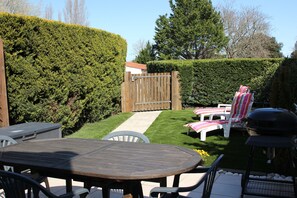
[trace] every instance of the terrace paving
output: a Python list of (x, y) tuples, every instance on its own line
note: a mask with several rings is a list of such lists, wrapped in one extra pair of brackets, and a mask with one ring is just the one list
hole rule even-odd
[[(241, 197), (241, 189), (240, 185), (241, 177), (240, 175), (228, 174), (217, 174), (216, 180), (214, 184), (211, 197), (216, 198), (237, 198)], [(51, 191), (59, 195), (65, 193), (65, 181), (60, 179), (49, 178), (50, 185), (51, 187)], [(201, 174), (194, 175), (192, 174), (185, 174), (181, 176), (180, 186), (186, 186), (192, 184), (200, 178)], [(158, 183), (148, 182), (142, 182), (143, 191), (145, 197), (149, 197), (150, 190), (154, 187), (158, 187), (159, 185)], [(101, 188), (92, 187), (90, 194), (90, 198), (102, 198)], [(201, 185), (200, 187), (189, 193), (183, 193), (182, 195), (189, 197), (201, 197), (202, 187)], [(111, 190), (111, 198), (120, 198), (124, 195), (121, 190)], [(73, 182), (74, 188), (82, 187), (84, 183), (78, 182)], [(169, 187), (172, 185), (173, 178), (172, 176), (167, 179)], [(252, 198), (254, 196), (244, 196), (248, 198)]]

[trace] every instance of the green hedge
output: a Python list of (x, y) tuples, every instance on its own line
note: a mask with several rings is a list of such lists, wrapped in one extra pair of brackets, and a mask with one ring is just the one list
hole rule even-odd
[(287, 109), (294, 111), (297, 113), (296, 108), (293, 104), (297, 104), (297, 59), (285, 59), (277, 71), (274, 78), (273, 77), (272, 89), (270, 97), (270, 102), (272, 107), (279, 107)]
[(92, 122), (102, 119), (120, 110), (120, 86), (122, 82), (126, 55), (127, 42), (119, 36), (105, 31), (74, 25), (70, 25), (59, 22), (45, 20), (34, 17), (26, 17), (2, 13), (0, 13), (0, 37), (4, 43), (6, 69), (7, 73), (8, 94), (10, 115), (10, 120), (11, 124), (32, 121), (40, 121), (62, 123), (65, 135), (71, 133), (71, 129), (81, 126), (85, 121)]
[(166, 72), (176, 70), (180, 72), (181, 91), (182, 101), (184, 106), (213, 106), (219, 103), (229, 103), (231, 102), (235, 92), (241, 84), (250, 86), (251, 90), (255, 92), (255, 106), (269, 103), (269, 101), (272, 79), (276, 71), (284, 59), (217, 59), (215, 60), (200, 60), (168, 61), (153, 61), (148, 63), (148, 72)]

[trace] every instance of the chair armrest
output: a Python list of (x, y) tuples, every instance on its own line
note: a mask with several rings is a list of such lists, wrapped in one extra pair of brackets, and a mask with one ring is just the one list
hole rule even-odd
[(89, 193), (89, 191), (85, 188), (78, 188), (80, 189), (73, 190), (73, 191), (59, 196), (59, 197), (64, 198), (71, 198), (75, 196), (82, 196), (83, 194), (84, 198), (85, 196), (86, 198)]
[(196, 167), (196, 168), (190, 171), (186, 172), (187, 173), (204, 173), (208, 171), (209, 169), (209, 167)]
[(182, 173), (174, 176), (173, 187), (178, 187), (179, 185), (180, 177), (182, 174), (193, 173), (206, 173), (209, 169), (209, 167), (196, 167), (196, 168), (187, 172)]
[(156, 198), (160, 197), (158, 195), (162, 193), (178, 193), (178, 189), (180, 188), (177, 187), (154, 187), (150, 192), (150, 197)]

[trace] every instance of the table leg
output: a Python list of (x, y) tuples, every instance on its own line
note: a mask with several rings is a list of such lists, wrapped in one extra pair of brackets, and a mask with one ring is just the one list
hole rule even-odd
[(66, 191), (67, 193), (72, 192), (72, 179), (66, 179)]
[(124, 196), (122, 197), (127, 198), (143, 198), (143, 193), (141, 183), (141, 181), (128, 181), (124, 183)]

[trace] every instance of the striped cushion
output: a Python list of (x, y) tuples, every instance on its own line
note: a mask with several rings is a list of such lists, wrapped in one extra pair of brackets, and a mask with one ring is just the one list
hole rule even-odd
[(220, 125), (228, 123), (228, 120), (205, 120), (207, 121), (195, 122), (186, 124), (185, 126), (188, 127), (197, 132), (201, 132), (200, 131), (209, 127)]
[(224, 107), (219, 108), (215, 107), (204, 108), (198, 107), (197, 109), (196, 107), (193, 111), (194, 113), (198, 115), (201, 114), (210, 114), (217, 113), (221, 113), (226, 111), (226, 108)]
[[(253, 94), (251, 93), (244, 93), (236, 92), (234, 97), (233, 100), (231, 110), (231, 114), (230, 118), (233, 123), (241, 121), (246, 116), (253, 101)], [(200, 131), (209, 127), (221, 125), (229, 123), (228, 122), (228, 120), (207, 120), (205, 121), (195, 122), (187, 124), (185, 126), (190, 128), (197, 132), (201, 132)]]
[(230, 117), (234, 119), (234, 118), (239, 120), (245, 117), (246, 117), (247, 114), (252, 100), (253, 98), (253, 94), (249, 93), (244, 93), (236, 92), (236, 93), (233, 99), (231, 110), (231, 115)]
[(250, 87), (248, 86), (240, 85), (240, 87), (238, 91), (238, 92), (243, 93), (249, 93), (250, 91)]
[[(225, 111), (229, 112), (230, 110), (230, 108), (223, 107), (225, 108), (211, 107), (206, 108), (200, 107), (198, 107), (193, 110), (193, 111), (196, 115), (205, 114), (209, 114), (224, 113)], [(250, 92), (250, 88), (249, 86), (241, 85), (240, 85), (240, 87), (238, 91), (238, 92), (243, 93), (248, 93)], [(235, 95), (237, 93), (236, 91)]]

